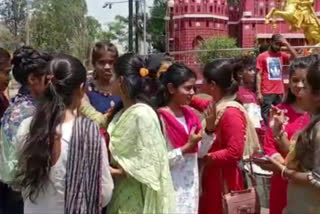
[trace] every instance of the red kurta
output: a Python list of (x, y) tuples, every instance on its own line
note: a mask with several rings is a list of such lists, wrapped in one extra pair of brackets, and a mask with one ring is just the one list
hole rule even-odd
[(247, 122), (243, 114), (238, 108), (231, 107), (226, 109), (226, 110), (220, 121), (216, 130), (216, 139), (212, 147), (209, 152), (209, 156), (211, 157), (210, 163), (205, 167), (202, 179), (202, 194), (200, 198), (199, 214), (222, 214), (222, 186), (219, 175), (220, 176), (221, 171), (224, 182), (227, 184), (228, 190), (242, 190), (244, 187), (242, 173), (238, 166), (239, 161), (241, 160), (243, 155), (246, 127)]
[[(287, 180), (282, 179), (280, 173), (274, 173), (271, 179), (270, 200), (270, 214), (282, 214), (283, 209), (287, 206)], [(281, 104), (277, 106), (278, 108), (286, 111), (285, 116), (288, 117), (288, 123), (285, 128), (285, 131), (288, 135), (288, 139), (290, 139), (299, 131), (305, 128), (310, 121), (309, 115), (295, 112), (291, 105), (287, 104)], [(274, 138), (272, 131), (268, 129), (265, 137), (264, 144), (264, 151), (268, 156), (272, 156), (276, 154), (281, 154), (284, 160), (287, 154), (280, 151), (278, 144)]]

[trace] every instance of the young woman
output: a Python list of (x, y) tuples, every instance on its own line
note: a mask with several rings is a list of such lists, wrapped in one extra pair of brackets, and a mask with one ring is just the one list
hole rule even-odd
[(93, 78), (89, 78), (86, 88), (86, 93), (92, 106), (98, 111), (102, 113), (108, 112), (106, 111), (120, 102), (120, 96), (113, 96), (110, 90), (110, 80), (112, 73), (113, 64), (114, 64), (118, 57), (118, 51), (116, 47), (112, 44), (108, 42), (102, 41), (96, 43), (92, 51), (92, 64), (94, 68), (93, 74)]
[[(198, 213), (199, 193), (199, 180), (198, 157), (203, 157), (211, 146), (213, 139), (213, 127), (214, 121), (207, 121), (207, 127), (201, 143), (199, 143), (202, 137), (202, 129), (201, 122), (196, 114), (191, 108), (186, 106), (189, 104), (194, 94), (194, 90), (196, 79), (195, 73), (186, 66), (178, 64), (173, 64), (159, 77), (164, 89), (160, 94), (159, 99), (161, 108), (158, 110), (163, 126), (169, 152), (169, 161), (171, 174), (175, 190), (176, 202), (176, 208), (175, 213), (187, 214), (192, 213)], [(200, 145), (206, 148), (199, 148)]]
[(255, 61), (251, 58), (245, 57), (240, 59), (237, 63), (240, 68), (240, 73), (238, 70), (239, 82), (240, 82), (239, 89), (237, 93), (237, 100), (244, 106), (247, 111), (250, 118), (253, 124), (256, 129), (261, 145), (263, 144), (266, 127), (261, 114), (261, 109), (259, 104), (257, 98), (255, 87), (256, 72), (255, 65)]
[(255, 77), (256, 73), (255, 68), (255, 62), (253, 59), (249, 58), (242, 58), (236, 63), (238, 64), (241, 71), (237, 71), (237, 78), (236, 78), (239, 83), (239, 89), (237, 93), (237, 99), (242, 103), (257, 103), (257, 99), (255, 89)]
[[(308, 58), (304, 57), (302, 58), (298, 58), (293, 61), (290, 66), (289, 89), (285, 102), (273, 108), (273, 112), (270, 121), (270, 127), (267, 131), (264, 142), (264, 150), (267, 155), (274, 158), (281, 163), (284, 163), (284, 160), (288, 154), (290, 141), (296, 133), (304, 129), (310, 121), (309, 115), (303, 110), (301, 92), (303, 89), (306, 78), (307, 70), (310, 64)], [(270, 214), (281, 214), (286, 205), (287, 180), (282, 179), (280, 173), (275, 173), (271, 179), (270, 200)], [(284, 121), (279, 121), (279, 113), (281, 116)]]
[[(12, 62), (12, 70), (14, 78), (20, 83), (21, 87), (18, 93), (14, 98), (12, 103), (4, 113), (1, 124), (1, 137), (0, 146), (1, 152), (0, 159), (1, 157), (0, 174), (0, 179), (5, 183), (11, 183), (15, 175), (17, 162), (16, 147), (14, 143), (14, 138), (16, 137), (18, 128), (23, 120), (33, 115), (35, 108), (35, 100), (41, 96), (46, 86), (46, 67), (51, 57), (51, 56), (43, 52), (37, 51), (29, 47), (22, 47), (14, 52)], [(6, 198), (9, 204), (8, 213), (23, 213), (23, 202), (19, 193), (14, 192), (9, 189)]]
[[(1, 48), (0, 49), (0, 119), (1, 119), (5, 111), (9, 105), (9, 103), (8, 99), (5, 94), (5, 90), (6, 90), (9, 84), (9, 74), (11, 70), (11, 59), (10, 55), (5, 49)], [(0, 124), (1, 126), (1, 121)]]
[(115, 188), (112, 200), (108, 210), (108, 214), (121, 213), (151, 214), (162, 213), (174, 213), (175, 209), (174, 202), (175, 202), (173, 185), (170, 173), (168, 157), (165, 140), (163, 136), (159, 119), (156, 112), (149, 105), (153, 95), (156, 91), (150, 90), (155, 87), (156, 76), (147, 69), (142, 59), (132, 54), (125, 54), (119, 58), (115, 64), (111, 85), (113, 95), (120, 95), (123, 102), (122, 106), (116, 108), (113, 114), (108, 128), (108, 132), (110, 136), (110, 144), (109, 146), (112, 157), (112, 165), (122, 171), (115, 179)]
[[(10, 55), (5, 49), (1, 48), (0, 49), (0, 119), (1, 119), (6, 109), (8, 108), (9, 104), (8, 98), (6, 97), (5, 93), (4, 93), (8, 86), (9, 82), (9, 75), (11, 68), (11, 59)], [(7, 185), (1, 182), (0, 183), (0, 213), (8, 213), (7, 206), (7, 197), (7, 193), (9, 189)], [(0, 125), (1, 127), (1, 123), (0, 121)]]
[(18, 172), (16, 177), (15, 184), (22, 189), (25, 202), (24, 209), (24, 214), (57, 213), (101, 213), (102, 206), (106, 206), (110, 200), (113, 187), (113, 182), (108, 167), (108, 159), (106, 146), (97, 126), (92, 121), (77, 116), (77, 109), (85, 92), (86, 70), (79, 60), (70, 56), (58, 56), (51, 61), (48, 68), (51, 75), (49, 85), (37, 106), (34, 116), (23, 121), (18, 131), (18, 143), (22, 143), (18, 166)]
[(204, 169), (202, 181), (202, 194), (200, 198), (200, 214), (212, 213), (223, 214), (222, 203), (222, 196), (224, 185), (229, 191), (236, 190), (243, 190), (244, 184), (241, 170), (238, 166), (243, 157), (252, 154), (253, 151), (259, 148), (258, 139), (254, 128), (249, 121), (248, 117), (245, 110), (241, 104), (235, 101), (238, 88), (237, 82), (233, 79), (234, 75), (234, 67), (230, 60), (220, 59), (207, 64), (204, 69), (204, 84), (203, 89), (207, 94), (211, 96), (216, 103), (215, 108), (216, 113), (213, 122), (215, 129), (216, 138), (205, 159), (207, 163)]
[(319, 154), (320, 150), (320, 123), (319, 125), (320, 117), (320, 87), (319, 83), (320, 79), (320, 64), (318, 58), (308, 69), (305, 84), (301, 91), (301, 104), (304, 110), (308, 112), (312, 117), (311, 121), (304, 131), (300, 133), (293, 150), (289, 153), (285, 162), (285, 165), (274, 158), (269, 159), (276, 168), (277, 171), (282, 174), (283, 179), (288, 179), (287, 201), (287, 205), (283, 213), (290, 214), (306, 213), (307, 214), (320, 213), (320, 158)]

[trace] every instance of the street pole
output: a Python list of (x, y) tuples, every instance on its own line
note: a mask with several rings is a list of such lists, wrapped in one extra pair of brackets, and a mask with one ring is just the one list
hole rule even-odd
[(143, 27), (144, 25), (143, 34), (143, 54), (146, 55), (147, 55), (147, 32), (146, 28), (147, 22), (146, 18), (147, 10), (146, 0), (144, 0), (144, 23)]
[(169, 30), (170, 30), (169, 26), (170, 16), (169, 11), (169, 7), (167, 6), (165, 18), (164, 17), (165, 21), (165, 52), (168, 53), (169, 53), (169, 41), (170, 35)]
[(138, 55), (139, 51), (139, 26), (138, 28), (139, 20), (139, 1), (137, 0), (135, 2), (136, 9), (135, 14), (135, 21), (136, 19), (135, 23), (136, 27), (135, 25), (135, 51)]
[(129, 18), (128, 22), (129, 20), (128, 33), (128, 50), (129, 52), (133, 52), (133, 0), (129, 0)]
[(26, 36), (26, 45), (29, 46), (30, 46), (30, 29), (31, 13), (31, 6), (29, 1), (27, 1), (27, 7), (25, 8), (27, 8), (26, 12), (27, 10), (27, 15), (25, 24)]

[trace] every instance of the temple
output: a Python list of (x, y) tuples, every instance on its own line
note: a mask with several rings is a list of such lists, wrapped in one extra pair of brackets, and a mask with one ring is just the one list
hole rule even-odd
[[(170, 28), (170, 51), (184, 51), (196, 49), (199, 42), (209, 37), (225, 35), (236, 38), (239, 47), (248, 48), (254, 47), (256, 43), (264, 43), (268, 41), (273, 33), (282, 33), (292, 45), (306, 45), (304, 34), (301, 32), (290, 32), (289, 25), (285, 23), (281, 18), (277, 18), (278, 23), (277, 28), (273, 29), (272, 24), (265, 25), (265, 17), (273, 7), (284, 8), (285, 1), (279, 2), (275, 0), (244, 0), (234, 1), (228, 4), (228, 0), (174, 0), (174, 5), (171, 11)], [(185, 63), (191, 67), (197, 69), (197, 65), (195, 54), (180, 54), (175, 56), (177, 60)], [(315, 0), (314, 8), (318, 17), (320, 15), (320, 0)]]

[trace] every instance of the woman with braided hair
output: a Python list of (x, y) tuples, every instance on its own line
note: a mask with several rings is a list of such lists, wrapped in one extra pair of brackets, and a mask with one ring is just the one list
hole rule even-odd
[(62, 55), (54, 58), (48, 65), (48, 71), (51, 75), (44, 94), (37, 104), (34, 116), (23, 121), (24, 126), (19, 127), (17, 136), (19, 147), (19, 160), (14, 184), (17, 188), (21, 188), (25, 202), (24, 209), (24, 214), (61, 214), (66, 213), (89, 214), (100, 214), (103, 207), (107, 205), (111, 198), (113, 183), (108, 167), (108, 154), (104, 139), (100, 135), (98, 126), (88, 119), (79, 117), (77, 110), (85, 93), (86, 70), (79, 60), (71, 56)]
[[(19, 127), (22, 121), (34, 114), (35, 104), (35, 100), (41, 96), (46, 86), (46, 67), (49, 61), (52, 57), (48, 54), (34, 49), (30, 47), (22, 47), (14, 52), (12, 62), (12, 70), (14, 78), (20, 83), (21, 87), (17, 95), (13, 99), (13, 101), (10, 106), (5, 112), (1, 122), (1, 145), (0, 160), (1, 164), (0, 169), (0, 179), (2, 182), (7, 184), (11, 183), (14, 178), (17, 160), (16, 153), (16, 145), (13, 143)], [(23, 213), (23, 207), (21, 197), (19, 193), (13, 192), (9, 187), (6, 197), (5, 197), (8, 203), (7, 213)]]

